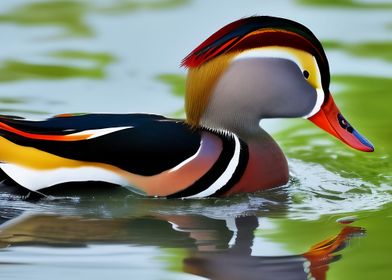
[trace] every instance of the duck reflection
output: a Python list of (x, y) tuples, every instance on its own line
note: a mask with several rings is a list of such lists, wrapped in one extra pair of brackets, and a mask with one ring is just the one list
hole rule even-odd
[(334, 254), (345, 247), (349, 239), (354, 236), (360, 236), (365, 232), (364, 228), (345, 226), (337, 235), (323, 241), (311, 247), (310, 250), (300, 255), (294, 255), (274, 257), (268, 256), (251, 256), (254, 237), (254, 232), (258, 226), (258, 219), (253, 216), (236, 218), (237, 234), (234, 245), (225, 251), (207, 252), (199, 251), (184, 260), (184, 271), (211, 279), (223, 279), (227, 280), (236, 279), (313, 279), (321, 280), (326, 278), (327, 271), (331, 262), (338, 260), (341, 256)]
[(227, 220), (210, 218), (202, 215), (171, 215), (159, 214), (151, 216), (128, 218), (94, 218), (49, 214), (25, 214), (4, 223), (0, 226), (0, 247), (5, 247), (22, 245), (47, 246), (87, 246), (91, 244), (120, 244), (157, 246), (164, 248), (184, 248), (188, 250), (187, 256), (182, 260), (184, 272), (190, 273), (212, 279), (304, 279), (312, 277), (318, 280), (325, 279), (329, 264), (339, 259), (336, 252), (344, 248), (350, 238), (364, 234), (364, 229), (356, 227), (346, 226), (336, 235), (313, 246), (306, 252), (300, 255), (282, 256), (276, 257), (252, 255), (252, 248), (255, 237), (254, 232), (259, 226), (259, 219), (255, 216), (244, 216), (233, 218), (233, 224)]

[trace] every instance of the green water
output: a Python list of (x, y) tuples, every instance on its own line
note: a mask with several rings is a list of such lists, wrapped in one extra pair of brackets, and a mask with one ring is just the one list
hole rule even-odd
[(81, 185), (70, 191), (67, 198), (25, 199), (11, 195), (4, 186), (0, 193), (0, 279), (68, 279), (75, 276), (91, 279), (125, 278), (142, 279), (306, 279), (310, 271), (316, 279), (389, 279), (392, 272), (391, 250), (392, 182), (391, 156), (392, 120), (392, 1), (317, 1), (313, 0), (248, 1), (198, 1), (194, 0), (108, 1), (8, 1), (0, 3), (0, 32), (2, 39), (0, 58), (0, 113), (16, 115), (37, 119), (68, 112), (150, 112), (179, 117), (183, 115), (184, 70), (178, 68), (181, 59), (200, 42), (221, 26), (240, 17), (256, 14), (267, 14), (292, 18), (310, 27), (323, 43), (330, 61), (332, 78), (331, 87), (336, 102), (349, 122), (375, 144), (375, 153), (361, 153), (350, 149), (305, 120), (262, 121), (262, 125), (269, 129), (289, 159), (291, 177), (288, 186), (260, 193), (217, 199), (191, 200), (167, 200), (142, 198), (119, 189), (108, 189), (98, 186)]

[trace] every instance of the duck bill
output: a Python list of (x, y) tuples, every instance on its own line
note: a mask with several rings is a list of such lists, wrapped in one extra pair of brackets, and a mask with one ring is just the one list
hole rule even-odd
[(319, 111), (314, 115), (308, 118), (312, 122), (324, 130), (337, 138), (351, 147), (358, 150), (366, 152), (373, 152), (374, 148), (372, 144), (364, 137), (351, 126), (348, 122), (342, 115), (336, 105), (331, 95), (329, 95), (327, 100), (321, 107)]

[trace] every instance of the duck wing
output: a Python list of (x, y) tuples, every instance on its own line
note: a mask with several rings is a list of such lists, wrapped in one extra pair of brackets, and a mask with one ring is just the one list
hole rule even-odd
[[(8, 175), (18, 183), (26, 181), (19, 178), (23, 172), (13, 172), (11, 166), (27, 166), (29, 170), (36, 170), (61, 168), (63, 161), (64, 167), (74, 164), (83, 162), (104, 164), (130, 173), (145, 176), (152, 176), (174, 167), (196, 153), (200, 147), (201, 137), (200, 131), (192, 129), (182, 121), (171, 119), (156, 115), (144, 114), (82, 114), (78, 115), (61, 115), (42, 121), (33, 121), (7, 116), (0, 116), (0, 168)], [(36, 186), (29, 189), (40, 189), (42, 186)], [(30, 188), (25, 183), (20, 185)]]

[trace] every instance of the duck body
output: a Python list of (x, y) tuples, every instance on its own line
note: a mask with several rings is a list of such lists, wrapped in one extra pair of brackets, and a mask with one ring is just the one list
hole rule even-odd
[(56, 185), (75, 182), (96, 181), (120, 185), (147, 196), (196, 198), (257, 191), (283, 185), (288, 182), (288, 170), (286, 158), (277, 144), (259, 125), (261, 119), (302, 117), (309, 120), (354, 149), (370, 152), (374, 149), (371, 143), (354, 129), (342, 115), (334, 102), (329, 90), (330, 76), (328, 62), (321, 44), (311, 31), (301, 24), (287, 19), (265, 16), (257, 16), (238, 20), (220, 29), (189, 54), (182, 63), (188, 70), (185, 98), (186, 120), (177, 120), (149, 114), (64, 114), (42, 121), (31, 121), (9, 116), (0, 116), (0, 168), (9, 178), (29, 190), (37, 192)]
[(6, 175), (20, 185), (32, 191), (42, 191), (49, 187), (71, 182), (97, 181), (120, 185), (138, 193), (153, 196), (178, 197), (201, 197), (223, 195), (256, 190), (270, 187), (270, 181), (281, 180), (283, 172), (287, 173), (287, 166), (282, 152), (282, 169), (277, 172), (261, 166), (262, 158), (269, 154), (276, 158), (276, 152), (267, 153), (256, 143), (246, 143), (233, 133), (218, 131), (200, 127), (195, 130), (181, 120), (169, 119), (162, 116), (146, 114), (83, 114), (79, 115), (62, 115), (42, 121), (32, 121), (6, 116), (0, 117), (0, 167)]

